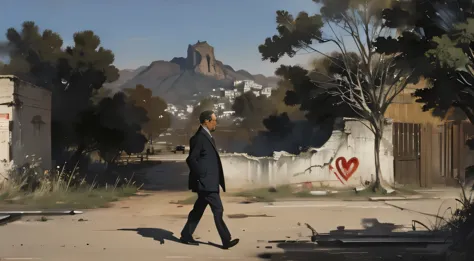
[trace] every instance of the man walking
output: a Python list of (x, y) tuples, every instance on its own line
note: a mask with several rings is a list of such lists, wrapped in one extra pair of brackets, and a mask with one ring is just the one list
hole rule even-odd
[(223, 219), (223, 207), (219, 192), (219, 184), (225, 193), (225, 184), (224, 175), (220, 158), (213, 138), (211, 134), (216, 128), (217, 121), (216, 116), (213, 111), (205, 111), (201, 113), (199, 118), (201, 125), (195, 134), (190, 140), (190, 148), (189, 155), (186, 160), (188, 166), (190, 170), (188, 185), (190, 190), (198, 194), (198, 198), (189, 214), (187, 222), (181, 233), (181, 242), (187, 244), (194, 245), (198, 245), (198, 242), (194, 240), (192, 236), (207, 206), (210, 205), (218, 232), (221, 238), (224, 249), (228, 249), (238, 244), (240, 239), (231, 240), (231, 235)]

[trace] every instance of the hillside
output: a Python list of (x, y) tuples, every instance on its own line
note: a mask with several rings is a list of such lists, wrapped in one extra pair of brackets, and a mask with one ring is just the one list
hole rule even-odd
[(132, 79), (137, 75), (148, 67), (149, 66), (140, 66), (139, 68), (135, 69), (127, 69), (121, 70), (119, 71), (120, 75), (119, 79), (115, 82), (104, 85), (107, 88), (111, 89), (113, 93), (116, 91), (121, 89), (120, 87), (127, 82)]
[(199, 100), (210, 95), (213, 89), (217, 89), (222, 88), (227, 89), (231, 88), (234, 80), (243, 80), (247, 79), (255, 81), (263, 86), (276, 87), (278, 81), (278, 77), (266, 77), (260, 74), (254, 75), (244, 70), (239, 70), (235, 71), (232, 67), (223, 63), (215, 58), (214, 53), (214, 48), (207, 43), (198, 41), (195, 45), (188, 45), (187, 57), (176, 57), (169, 61), (154, 61), (148, 66), (143, 66), (135, 70), (124, 70), (120, 71), (120, 78), (115, 82), (106, 86), (109, 88), (118, 89), (133, 88), (138, 84), (142, 84), (153, 91), (153, 94), (163, 97), (167, 102), (175, 104), (184, 104), (190, 100)]

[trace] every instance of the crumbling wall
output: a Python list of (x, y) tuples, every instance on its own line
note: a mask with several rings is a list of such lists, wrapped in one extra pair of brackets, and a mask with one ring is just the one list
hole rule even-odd
[[(374, 135), (362, 123), (345, 118), (345, 131), (334, 131), (331, 137), (322, 148), (310, 150), (297, 156), (282, 152), (274, 153), (274, 157), (252, 157), (245, 154), (230, 154), (221, 156), (226, 179), (226, 186), (230, 188), (241, 188), (279, 185), (311, 182), (315, 186), (342, 187), (359, 187), (370, 182), (375, 179), (374, 150)], [(383, 179), (391, 185), (394, 181), (392, 134), (392, 127), (390, 123), (386, 125), (380, 153), (382, 174)]]

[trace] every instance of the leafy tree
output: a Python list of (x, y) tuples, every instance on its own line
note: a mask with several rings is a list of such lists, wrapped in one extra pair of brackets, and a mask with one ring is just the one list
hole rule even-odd
[(101, 100), (96, 106), (92, 106), (80, 113), (80, 123), (76, 125), (76, 131), (82, 134), (83, 139), (87, 141), (89, 151), (98, 151), (100, 156), (108, 163), (113, 163), (123, 151), (128, 154), (143, 152), (147, 139), (141, 133), (141, 126), (148, 123), (147, 113), (145, 109), (128, 101), (126, 95), (122, 92), (118, 92), (112, 97), (108, 97)]
[(94, 91), (93, 97), (92, 95), (91, 100), (93, 104), (98, 104), (102, 99), (106, 98), (113, 97), (114, 94), (112, 89), (104, 87)]
[[(301, 49), (310, 50), (320, 54), (325, 58), (321, 62), (328, 71), (316, 70), (309, 75), (304, 69), (292, 66), (282, 66), (277, 73), (292, 81), (294, 90), (287, 92), (285, 99), (288, 103), (299, 104), (302, 109), (308, 112), (308, 119), (330, 119), (340, 115), (347, 107), (351, 108), (349, 115), (355, 114), (359, 120), (369, 128), (374, 135), (374, 152), (376, 179), (373, 185), (374, 191), (383, 188), (384, 182), (381, 177), (380, 160), (380, 146), (383, 136), (385, 122), (384, 113), (393, 100), (409, 83), (417, 80), (412, 69), (397, 62), (397, 55), (388, 53), (378, 53), (375, 43), (383, 37), (393, 34), (393, 30), (382, 25), (381, 10), (386, 6), (388, 1), (368, 0), (314, 0), (315, 3), (321, 4), (321, 14), (311, 15), (305, 12), (300, 12), (296, 18), (286, 11), (277, 11), (277, 28), (278, 34), (266, 39), (264, 44), (258, 47), (263, 60), (269, 60), (276, 63), (284, 54), (292, 57)], [(331, 43), (337, 48), (337, 52), (329, 55), (319, 50), (317, 44)], [(330, 107), (332, 112), (322, 113), (318, 110), (326, 106)], [(330, 31), (331, 35), (323, 35), (323, 26)], [(350, 47), (350, 42), (354, 47)]]
[(232, 110), (235, 111), (235, 116), (244, 118), (244, 121), (242, 123), (242, 127), (249, 129), (260, 129), (265, 126), (262, 125), (262, 120), (272, 114), (276, 110), (271, 100), (266, 97), (261, 95), (257, 97), (253, 92), (250, 91), (245, 93), (240, 96), (236, 97), (232, 106)]
[(462, 110), (470, 121), (474, 124), (474, 91), (473, 87), (474, 79), (474, 58), (473, 53), (474, 41), (474, 17), (472, 1), (458, 0), (447, 1), (435, 0), (430, 1), (412, 0), (398, 3), (394, 2), (393, 6), (383, 11), (383, 15), (386, 20), (385, 25), (399, 29), (402, 33), (396, 41), (391, 41), (391, 48), (399, 52), (400, 56), (409, 57), (413, 60), (423, 61), (423, 75), (428, 81), (427, 87), (416, 91), (415, 95), (418, 102), (422, 103), (425, 111), (432, 110), (435, 115), (445, 117), (452, 107)]
[(186, 127), (187, 132), (193, 132), (199, 125), (199, 116), (203, 111), (210, 110), (214, 110), (214, 108), (215, 100), (211, 98), (204, 98), (195, 106), (188, 120)]
[(149, 120), (143, 124), (143, 132), (147, 134), (148, 139), (152, 140), (152, 136), (158, 136), (171, 126), (171, 119), (170, 114), (166, 111), (167, 107), (167, 103), (161, 98), (157, 96), (153, 96), (151, 90), (146, 88), (143, 85), (139, 84), (133, 89), (125, 89), (125, 91), (128, 95), (130, 100), (137, 106), (143, 108), (146, 112)]
[[(105, 83), (115, 81), (118, 77), (118, 69), (113, 66), (114, 56), (112, 52), (100, 46), (100, 38), (91, 31), (83, 31), (74, 34), (74, 46), (63, 47), (63, 41), (59, 35), (50, 30), (45, 30), (41, 32), (34, 22), (24, 22), (20, 31), (13, 28), (8, 29), (7, 36), (10, 62), (2, 69), (2, 73), (13, 74), (36, 85), (49, 89), (52, 93), (52, 134), (53, 156), (59, 165), (66, 160), (73, 166), (79, 161), (84, 153), (97, 148), (95, 141), (101, 138), (90, 138), (91, 133), (102, 136), (100, 132), (91, 132), (81, 127), (88, 118), (82, 116), (88, 113), (97, 112), (91, 98)], [(97, 130), (102, 130), (100, 121), (90, 121), (98, 125), (88, 127)], [(64, 157), (65, 152), (74, 151), (72, 158)], [(112, 107), (120, 103), (106, 103)], [(112, 112), (119, 108), (107, 108)], [(117, 141), (117, 145), (126, 143)], [(123, 121), (116, 124), (127, 124)], [(112, 139), (109, 144), (115, 143)], [(115, 137), (110, 135), (110, 139)]]
[(291, 105), (285, 104), (285, 98), (288, 91), (294, 90), (291, 80), (282, 78), (278, 83), (278, 88), (272, 92), (270, 98), (275, 107), (276, 114), (286, 113), (288, 117), (298, 120), (304, 120), (304, 113), (300, 110), (298, 106)]

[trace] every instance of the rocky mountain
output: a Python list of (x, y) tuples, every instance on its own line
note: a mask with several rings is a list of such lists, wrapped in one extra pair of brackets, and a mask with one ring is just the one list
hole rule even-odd
[(119, 71), (120, 75), (119, 79), (115, 82), (104, 85), (105, 87), (110, 89), (114, 91), (119, 90), (121, 86), (127, 82), (132, 79), (137, 75), (148, 67), (149, 66), (140, 66), (139, 68), (135, 69), (127, 69), (121, 70)]
[(216, 59), (214, 52), (214, 48), (207, 43), (198, 41), (196, 44), (188, 46), (187, 57), (176, 57), (169, 61), (154, 61), (148, 66), (143, 66), (135, 70), (124, 70), (120, 71), (120, 78), (115, 82), (108, 85), (107, 87), (116, 89), (133, 88), (138, 84), (142, 84), (147, 88), (152, 90), (154, 95), (160, 96), (170, 103), (177, 104), (183, 104), (190, 100), (199, 100), (210, 95), (213, 89), (217, 89), (221, 88), (228, 89), (232, 88), (234, 80), (252, 80), (266, 87), (276, 87), (278, 81), (278, 77), (266, 77), (260, 74), (254, 75), (244, 70), (239, 70), (235, 71), (231, 66), (227, 65)]

